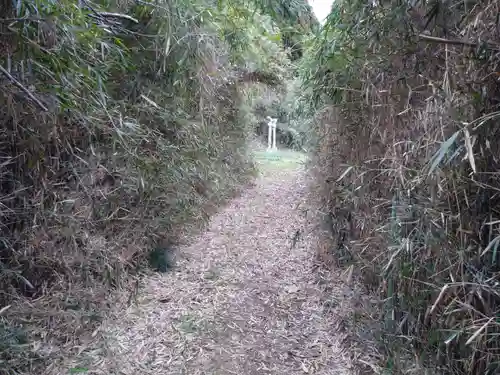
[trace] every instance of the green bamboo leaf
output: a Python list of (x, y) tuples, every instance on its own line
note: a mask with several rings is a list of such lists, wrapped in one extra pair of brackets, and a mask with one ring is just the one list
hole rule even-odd
[(461, 131), (462, 130), (460, 130), (456, 132), (449, 138), (444, 142), (442, 144), (440, 148), (431, 159), (432, 162), (427, 175), (431, 175), (442, 161), (450, 150), (451, 146), (453, 145)]
[(79, 374), (88, 372), (89, 370), (88, 368), (80, 367), (73, 367), (75, 368), (71, 368), (69, 371), (70, 374)]

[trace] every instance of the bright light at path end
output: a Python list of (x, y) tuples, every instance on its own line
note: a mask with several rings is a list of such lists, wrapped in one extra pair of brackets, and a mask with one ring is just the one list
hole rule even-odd
[(324, 22), (326, 18), (329, 14), (334, 0), (308, 0), (309, 3), (313, 9), (314, 12), (317, 18), (321, 24), (324, 24)]

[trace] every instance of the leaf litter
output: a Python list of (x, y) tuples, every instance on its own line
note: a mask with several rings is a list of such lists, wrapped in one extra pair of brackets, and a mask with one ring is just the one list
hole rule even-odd
[[(79, 358), (69, 359), (61, 368), (76, 368), (84, 361), (89, 374), (158, 375), (180, 374), (199, 375), (310, 374), (327, 375), (351, 373), (348, 356), (342, 348), (337, 319), (331, 309), (325, 307), (325, 301), (342, 292), (318, 281), (313, 231), (307, 220), (297, 207), (306, 201), (307, 189), (304, 171), (292, 170), (278, 170), (260, 176), (255, 185), (233, 201), (221, 212), (213, 217), (206, 231), (181, 249), (176, 268), (170, 273), (149, 275), (144, 281), (135, 304), (124, 309), (120, 307), (104, 322), (94, 343), (81, 352)], [(291, 243), (297, 230), (301, 230), (303, 234), (293, 247)], [(51, 374), (68, 372), (51, 369)]]

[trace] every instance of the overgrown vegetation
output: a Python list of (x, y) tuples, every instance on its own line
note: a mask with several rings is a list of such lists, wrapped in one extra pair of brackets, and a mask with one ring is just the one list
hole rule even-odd
[[(326, 230), (320, 250), (323, 259), (354, 268), (371, 291), (379, 295), (381, 303), (369, 307), (357, 329), (366, 354), (371, 351), (373, 358), (362, 358), (363, 363), (381, 373), (497, 374), (500, 364), (500, 303), (498, 238), (498, 147), (499, 87), (498, 18), (500, 3), (496, 0), (474, 1), (437, 1), (408, 2), (336, 1), (326, 24), (306, 56), (302, 78), (305, 85), (312, 92), (317, 111), (315, 115), (315, 139), (316, 194)], [(367, 337), (379, 338), (380, 357), (372, 350), (375, 346)], [(375, 331), (370, 321), (379, 322)]]
[(0, 147), (2, 153), (0, 281), (0, 374), (47, 373), (65, 357), (84, 350), (86, 340), (96, 335), (101, 322), (110, 306), (133, 300), (138, 280), (134, 275), (153, 250), (171, 247), (189, 227), (204, 222), (213, 211), (252, 177), (254, 170), (247, 141), (253, 129), (245, 115), (246, 97), (254, 82), (272, 86), (283, 85), (294, 49), (283, 52), (282, 28), (311, 17), (301, 0), (297, 4), (237, 1), (183, 0), (151, 2), (4, 0), (0, 4), (1, 120)]

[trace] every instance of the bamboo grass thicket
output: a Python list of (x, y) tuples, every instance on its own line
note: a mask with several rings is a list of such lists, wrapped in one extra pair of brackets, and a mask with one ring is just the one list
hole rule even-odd
[(146, 265), (148, 253), (178, 240), (183, 233), (198, 226), (253, 176), (254, 166), (247, 149), (248, 141), (254, 126), (242, 110), (250, 107), (247, 98), (254, 81), (276, 87), (286, 80), (290, 61), (282, 42), (280, 24), (286, 16), (278, 12), (262, 12), (269, 4), (240, 1), (180, 0), (151, 2), (70, 0), (52, 1), (3, 0), (0, 4), (0, 90), (1, 112), (0, 150), (2, 155), (0, 207), (1, 220), (0, 277), (0, 374), (39, 373), (83, 345), (83, 337), (93, 332), (111, 306), (133, 300), (142, 267)]
[(354, 269), (378, 303), (370, 303), (351, 314), (351, 322), (363, 349), (357, 354), (360, 366), (392, 373), (497, 374), (500, 360), (499, 323), (500, 295), (498, 287), (498, 220), (497, 216), (498, 164), (497, 128), (499, 91), (497, 70), (499, 62), (497, 25), (500, 1), (453, 2), (439, 1), (389, 2), (336, 1), (320, 35), (306, 52), (302, 67), (302, 81), (312, 94), (303, 103), (316, 111), (313, 117), (316, 204), (324, 216), (325, 233), (319, 249), (323, 259)]

